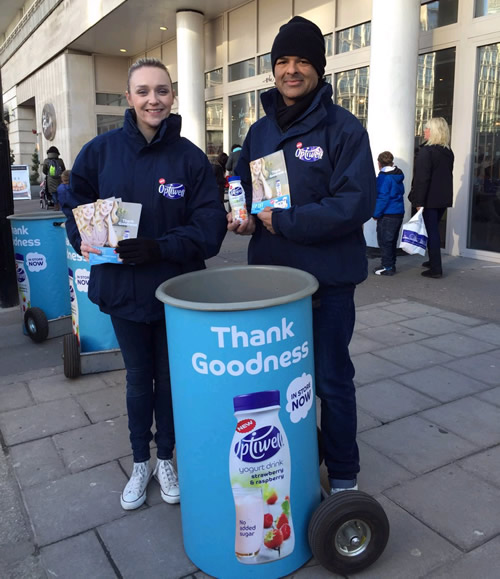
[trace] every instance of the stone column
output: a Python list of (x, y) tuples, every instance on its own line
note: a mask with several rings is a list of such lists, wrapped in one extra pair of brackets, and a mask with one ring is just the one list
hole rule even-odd
[[(420, 26), (420, 0), (373, 0), (372, 5), (371, 38), (371, 51), (368, 102), (368, 131), (376, 170), (378, 174), (377, 158), (380, 152), (387, 150), (391, 151), (395, 158), (395, 164), (405, 173), (405, 199), (408, 213), (410, 208), (406, 197), (410, 189), (413, 167), (417, 69)], [(375, 221), (371, 220), (365, 226), (365, 237), (369, 247), (377, 247)]]
[(204, 15), (200, 12), (186, 9), (177, 11), (176, 18), (177, 40), (178, 86), (179, 113), (182, 117), (182, 135), (205, 151), (205, 113), (204, 90)]

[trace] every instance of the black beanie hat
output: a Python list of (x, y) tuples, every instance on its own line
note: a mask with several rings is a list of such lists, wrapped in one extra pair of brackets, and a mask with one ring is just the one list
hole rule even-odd
[(58, 149), (54, 146), (51, 146), (47, 151), (47, 153), (54, 153), (58, 155), (60, 154)]
[(325, 52), (325, 44), (323, 35), (319, 27), (311, 21), (299, 16), (296, 16), (287, 23), (281, 26), (278, 34), (274, 40), (271, 52), (272, 70), (274, 71), (275, 64), (278, 58), (284, 56), (296, 56), (304, 58), (310, 61), (318, 73), (319, 77), (323, 77), (326, 63)]

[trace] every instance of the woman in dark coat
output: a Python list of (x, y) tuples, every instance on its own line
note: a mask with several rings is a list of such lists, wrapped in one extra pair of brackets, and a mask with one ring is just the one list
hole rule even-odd
[(212, 166), (216, 179), (219, 190), (219, 192), (222, 203), (224, 203), (225, 195), (226, 179), (225, 175), (226, 169), (226, 163), (228, 159), (228, 155), (222, 151), (218, 156), (215, 162)]
[(448, 207), (453, 206), (453, 171), (454, 155), (449, 146), (450, 140), (449, 128), (445, 119), (441, 117), (431, 118), (424, 130), (425, 143), (418, 151), (415, 162), (412, 188), (409, 199), (416, 209), (424, 208), (423, 216), (428, 236), (428, 251), (429, 261), (422, 263), (426, 270), (420, 274), (425, 277), (442, 278), (442, 265), (441, 261), (439, 223)]

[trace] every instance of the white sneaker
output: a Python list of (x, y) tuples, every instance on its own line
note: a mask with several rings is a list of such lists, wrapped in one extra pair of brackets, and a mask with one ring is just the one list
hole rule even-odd
[(149, 467), (149, 463), (147, 460), (146, 462), (134, 463), (132, 474), (120, 498), (122, 508), (126, 510), (132, 510), (141, 506), (146, 501), (146, 490), (152, 475)]
[(354, 485), (354, 486), (346, 488), (331, 488), (330, 491), (330, 495), (333, 495), (343, 491), (357, 491), (358, 489), (358, 484)]
[(180, 492), (178, 482), (177, 474), (174, 468), (172, 460), (164, 460), (158, 459), (153, 475), (161, 486), (161, 496), (164, 501), (170, 504), (175, 504), (180, 502)]

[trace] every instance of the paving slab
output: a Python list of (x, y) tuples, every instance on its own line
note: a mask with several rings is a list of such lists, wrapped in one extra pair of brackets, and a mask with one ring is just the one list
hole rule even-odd
[(482, 381), (490, 385), (495, 386), (500, 385), (500, 359), (490, 353), (486, 353), (456, 360), (446, 364), (446, 367), (471, 377)]
[(389, 325), (381, 326), (374, 328), (370, 328), (359, 332), (360, 336), (364, 337), (380, 344), (391, 345), (399, 345), (405, 343), (410, 343), (429, 337), (427, 334), (405, 327), (399, 324), (391, 324)]
[(67, 398), (30, 407), (16, 410), (0, 414), (0, 427), (5, 441), (9, 446), (41, 438), (87, 425), (89, 421), (78, 404), (73, 399)]
[(349, 351), (351, 356), (353, 356), (364, 353), (374, 351), (384, 346), (384, 345), (376, 341), (369, 338), (365, 337), (357, 332), (355, 332), (351, 341), (349, 345)]
[[(357, 407), (357, 433), (362, 432), (366, 430), (380, 426), (381, 422), (374, 417), (369, 414), (361, 409), (359, 405)], [(356, 389), (359, 393), (360, 388)]]
[(397, 376), (395, 380), (442, 402), (448, 402), (478, 392), (491, 389), (491, 387), (483, 382), (478, 381), (447, 368), (439, 366), (431, 368), (426, 368), (413, 372)]
[(420, 416), (482, 447), (488, 447), (500, 443), (500, 408), (473, 397), (468, 397), (431, 409), (421, 412)]
[(441, 310), (437, 315), (440, 317), (447, 319), (454, 322), (468, 326), (472, 326), (484, 324), (486, 322), (480, 319), (449, 311)]
[(125, 385), (108, 386), (100, 390), (76, 396), (77, 400), (93, 423), (122, 416), (127, 414)]
[(443, 429), (428, 421), (416, 416), (410, 416), (362, 433), (357, 437), (414, 474), (421, 474), (450, 463), (473, 453), (479, 450), (477, 446)]
[[(180, 505), (169, 505), (164, 504), (129, 513), (119, 520), (100, 526), (97, 530), (121, 575), (125, 579), (135, 579), (139, 577), (160, 577), (164, 579), (177, 579), (197, 571), (197, 566), (190, 561), (185, 553), (181, 533)], [(129, 539), (134, 536), (133, 542)]]
[(11, 448), (10, 451), (13, 467), (17, 478), (22, 488), (55, 480), (61, 478), (69, 473), (55, 447), (52, 439), (49, 437), (17, 445)]
[(111, 419), (54, 436), (54, 442), (63, 459), (64, 463), (71, 472), (75, 473), (119, 458), (130, 454), (130, 447), (128, 425), (128, 417), (124, 416), (115, 419)]
[(387, 423), (412, 414), (422, 410), (430, 408), (439, 403), (435, 400), (398, 383), (391, 379), (387, 379), (358, 388), (356, 395), (358, 405), (367, 412), (383, 423)]
[(453, 359), (450, 355), (438, 351), (424, 346), (420, 343), (416, 343), (404, 344), (378, 350), (376, 354), (381, 357), (411, 370), (416, 370), (421, 368), (424, 362), (427, 367), (447, 362)]
[(457, 463), (460, 467), (490, 483), (500, 487), (500, 445), (474, 455), (462, 460)]
[(50, 545), (41, 549), (41, 556), (49, 577), (79, 579), (116, 579), (117, 576), (104, 551), (94, 531), (90, 531), (79, 535)]
[(356, 384), (366, 384), (386, 378), (392, 377), (407, 371), (404, 367), (369, 353), (351, 357), (355, 368), (355, 380)]
[(431, 335), (438, 335), (461, 331), (467, 329), (467, 326), (438, 316), (425, 316), (418, 318), (399, 322), (400, 324), (408, 328)]
[(456, 357), (468, 356), (481, 353), (486, 352), (495, 348), (492, 344), (462, 334), (454, 333), (443, 335), (423, 340), (419, 342), (420, 345), (440, 351)]
[[(57, 375), (63, 373), (63, 366), (61, 365), (51, 367), (41, 367), (34, 370), (30, 370), (26, 372), (21, 372), (14, 374), (7, 374), (0, 377), (0, 386), (7, 384), (22, 382), (27, 382), (33, 379), (36, 379), (45, 376)], [(4, 354), (2, 350), (2, 357), (6, 354)]]
[(372, 308), (374, 309), (369, 309), (357, 311), (356, 316), (358, 322), (367, 326), (372, 327), (385, 326), (383, 325), (398, 323), (407, 320), (406, 317), (386, 310), (381, 308)]
[(500, 406), (500, 387), (496, 388), (489, 390), (485, 391), (477, 395), (476, 397), (486, 402)]
[(500, 324), (489, 323), (491, 324), (486, 324), (476, 327), (467, 329), (463, 332), (469, 336), (495, 344), (496, 346), (500, 346)]
[(358, 476), (358, 483), (359, 489), (373, 496), (380, 494), (387, 489), (408, 480), (412, 479), (415, 475), (410, 472), (368, 445), (361, 441), (358, 441), (360, 456), (361, 471)]
[(487, 543), (462, 556), (456, 560), (448, 564), (443, 565), (437, 570), (428, 575), (426, 579), (469, 579), (473, 578), (488, 579), (498, 579), (499, 575), (500, 561), (500, 537), (496, 537)]
[(4, 412), (21, 408), (33, 405), (35, 403), (28, 388), (26, 383), (20, 382), (13, 383), (4, 385), (0, 385), (0, 412)]
[(415, 318), (427, 315), (437, 315), (445, 312), (441, 308), (437, 308), (429, 305), (412, 301), (395, 304), (391, 304), (383, 308), (384, 310), (404, 316), (408, 318)]
[(71, 394), (75, 396), (97, 391), (116, 384), (107, 375), (111, 373), (98, 373), (94, 374), (83, 375), (73, 379), (66, 379), (67, 387)]
[(500, 489), (485, 482), (455, 465), (449, 465), (388, 490), (385, 494), (411, 514), (464, 551), (468, 551), (488, 541), (500, 533)]
[(28, 385), (29, 389), (37, 403), (47, 402), (63, 398), (70, 397), (72, 394), (69, 388), (70, 381), (63, 375), (55, 375), (29, 381)]
[(453, 561), (460, 555), (460, 551), (454, 546), (400, 507), (384, 497), (377, 497), (389, 520), (390, 526), (390, 536), (386, 549), (379, 559), (369, 568), (358, 574), (348, 574), (349, 579), (419, 579), (427, 576), (427, 573), (441, 563)]
[(124, 516), (125, 512), (120, 505), (119, 495), (128, 480), (116, 461), (80, 473), (69, 475), (53, 482), (38, 485), (25, 489), (24, 493), (27, 509), (33, 525), (38, 544), (41, 547), (73, 536)]

